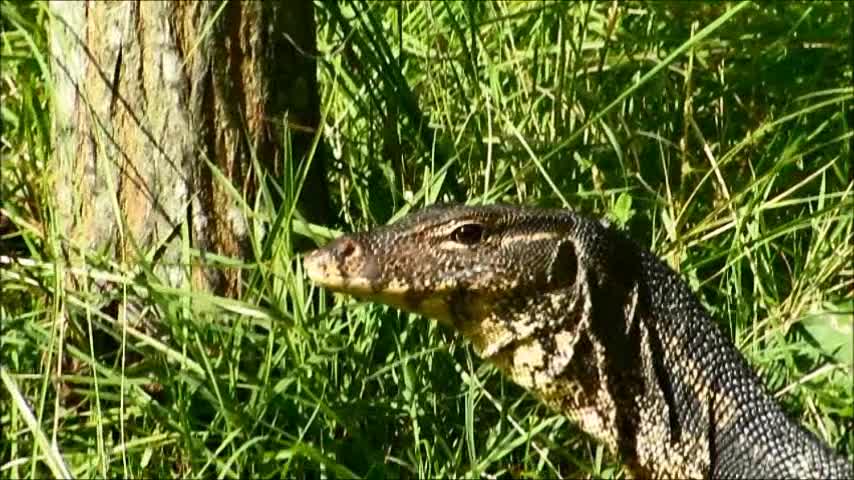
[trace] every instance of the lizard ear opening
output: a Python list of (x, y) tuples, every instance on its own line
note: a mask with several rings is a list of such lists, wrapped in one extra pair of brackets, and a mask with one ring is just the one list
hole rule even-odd
[(576, 279), (578, 266), (576, 250), (574, 245), (570, 240), (566, 240), (559, 243), (552, 259), (548, 272), (552, 283), (561, 286), (570, 286), (574, 284)]

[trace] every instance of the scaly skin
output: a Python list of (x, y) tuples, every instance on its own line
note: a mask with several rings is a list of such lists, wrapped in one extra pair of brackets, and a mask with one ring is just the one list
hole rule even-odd
[(413, 214), (398, 223), (369, 232), (342, 237), (305, 257), (304, 265), (311, 280), (327, 288), (437, 319), (467, 337), (481, 357), (493, 363), (520, 385), (532, 391), (549, 406), (575, 420), (581, 428), (620, 455), (633, 475), (645, 477), (852, 478), (852, 465), (803, 428), (788, 419), (730, 341), (716, 327), (680, 277), (648, 251), (641, 249), (619, 231), (569, 211), (506, 206), (439, 206)]

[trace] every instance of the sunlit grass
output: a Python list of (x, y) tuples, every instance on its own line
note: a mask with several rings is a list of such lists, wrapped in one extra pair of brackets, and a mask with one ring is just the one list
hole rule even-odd
[[(205, 254), (204, 261), (245, 271), (242, 298), (229, 300), (185, 287), (171, 287), (152, 272), (149, 259), (123, 266), (98, 252), (79, 252), (86, 265), (66, 265), (50, 227), (50, 191), (43, 175), (50, 163), (50, 93), (42, 61), (47, 51), (44, 5), (3, 2), (2, 63), (2, 226), (0, 242), (3, 392), (0, 408), (0, 471), (3, 477), (57, 476), (92, 477), (214, 476), (467, 477), (508, 475), (524, 477), (624, 476), (620, 463), (564, 418), (551, 412), (476, 357), (465, 343), (432, 321), (321, 292), (306, 281), (293, 240), (299, 234), (321, 244), (341, 232), (369, 228), (436, 201), (507, 202), (566, 207), (609, 218), (678, 269), (788, 411), (840, 452), (854, 453), (852, 354), (854, 184), (851, 169), (852, 70), (847, 55), (847, 10), (843, 2), (751, 4), (511, 2), (317, 4), (320, 74), (335, 224), (311, 226), (293, 207), (303, 171), (286, 170), (282, 205), (272, 205), (269, 194), (240, 207), (251, 213), (254, 259), (225, 259)], [(201, 253), (188, 247), (184, 259), (196, 261)]]

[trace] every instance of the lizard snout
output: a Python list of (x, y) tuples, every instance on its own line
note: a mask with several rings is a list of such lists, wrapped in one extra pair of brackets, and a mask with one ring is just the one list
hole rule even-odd
[(325, 246), (308, 254), (304, 259), (304, 267), (309, 278), (316, 283), (328, 288), (354, 290), (371, 289), (371, 285), (376, 282), (379, 271), (372, 255), (367, 254), (365, 247), (353, 237), (341, 237)]

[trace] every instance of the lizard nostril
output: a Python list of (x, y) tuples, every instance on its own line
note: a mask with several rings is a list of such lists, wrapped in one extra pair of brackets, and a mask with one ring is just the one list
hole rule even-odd
[(357, 241), (346, 236), (335, 241), (329, 248), (331, 255), (338, 263), (340, 268), (349, 272), (353, 276), (361, 267), (365, 260), (363, 246)]
[(357, 249), (355, 244), (356, 243), (349, 239), (344, 239), (337, 247), (337, 253), (340, 259), (343, 260), (352, 255)]

